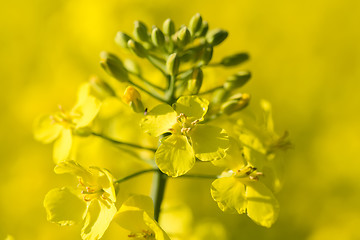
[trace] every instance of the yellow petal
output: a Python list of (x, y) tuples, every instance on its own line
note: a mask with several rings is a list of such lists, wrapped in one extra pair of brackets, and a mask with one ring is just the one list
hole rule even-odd
[(209, 102), (205, 99), (195, 96), (181, 96), (174, 105), (174, 108), (178, 114), (182, 113), (186, 116), (192, 120), (196, 120), (197, 119), (202, 120), (208, 109)]
[(55, 142), (54, 144), (53, 151), (53, 157), (55, 162), (57, 163), (62, 161), (67, 160), (68, 156), (69, 156), (72, 144), (72, 130), (70, 129), (63, 128), (59, 137)]
[(189, 171), (195, 163), (195, 156), (193, 150), (186, 137), (187, 136), (177, 135), (172, 135), (162, 140), (162, 142), (155, 154), (156, 163), (160, 170), (170, 176), (175, 177), (182, 175)]
[(99, 100), (94, 97), (90, 96), (80, 104), (78, 104), (73, 108), (72, 113), (75, 116), (79, 115), (80, 117), (79, 118), (75, 118), (74, 121), (76, 123), (76, 127), (79, 128), (87, 126), (91, 123), (98, 113), (100, 109), (101, 103)]
[(224, 158), (210, 162), (216, 166), (224, 168), (228, 170), (232, 170), (234, 171), (238, 169), (241, 169), (247, 165), (246, 161), (242, 155), (242, 148), (239, 143), (238, 141), (231, 137), (229, 137), (229, 140), (230, 146), (226, 153), (226, 155)]
[(203, 161), (210, 161), (219, 159), (223, 158), (226, 154), (226, 150), (228, 149), (230, 145), (228, 136), (224, 129), (214, 126), (199, 124), (190, 132), (190, 135), (196, 157)]
[(140, 124), (144, 131), (155, 137), (157, 137), (166, 132), (169, 132), (169, 129), (173, 127), (173, 125), (177, 123), (177, 114), (173, 109), (172, 107), (166, 104), (160, 104), (154, 108), (149, 112), (147, 114), (142, 120)]
[(59, 135), (63, 127), (52, 120), (51, 115), (45, 115), (36, 119), (34, 123), (34, 136), (36, 140), (45, 143), (49, 143), (55, 140)]

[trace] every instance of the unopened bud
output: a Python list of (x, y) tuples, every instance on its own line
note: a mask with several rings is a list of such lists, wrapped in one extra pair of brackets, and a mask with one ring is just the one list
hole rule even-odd
[(200, 14), (198, 13), (194, 15), (191, 19), (189, 25), (189, 29), (192, 36), (196, 36), (194, 35), (201, 29), (202, 25), (202, 18)]
[(120, 59), (115, 55), (104, 51), (103, 53), (102, 51), (100, 55), (101, 59), (100, 64), (103, 69), (111, 76), (122, 82), (128, 81), (128, 75)]
[(131, 51), (132, 52), (139, 57), (142, 58), (146, 57), (147, 54), (145, 49), (140, 43), (135, 41), (131, 39), (127, 42), (128, 46)]
[(135, 26), (134, 31), (134, 35), (137, 40), (145, 42), (148, 41), (149, 36), (148, 35), (148, 30), (146, 26), (143, 22), (139, 21), (135, 21), (134, 24)]
[(151, 36), (152, 42), (155, 46), (159, 47), (163, 46), (165, 42), (165, 38), (164, 35), (160, 29), (156, 27), (156, 28), (153, 29), (152, 32)]
[(130, 59), (126, 59), (124, 62), (124, 66), (127, 71), (138, 75), (141, 75), (141, 71), (140, 67), (137, 63)]
[(196, 37), (202, 37), (206, 36), (207, 33), (209, 28), (208, 23), (207, 21), (203, 21), (202, 24), (201, 29), (196, 33)]
[(224, 84), (224, 88), (227, 90), (233, 90), (237, 88), (239, 88), (246, 84), (251, 77), (251, 73), (247, 71), (241, 71), (227, 78), (226, 82)]
[(246, 93), (240, 94), (242, 93), (238, 93), (231, 97), (228, 101), (221, 105), (221, 108), (222, 112), (228, 115), (229, 115), (236, 112), (241, 110), (247, 106), (250, 100), (250, 95)]
[(177, 53), (172, 53), (168, 58), (166, 62), (166, 67), (167, 71), (171, 76), (175, 76), (178, 72), (180, 63), (179, 59), (177, 55)]
[(221, 89), (217, 89), (213, 94), (212, 101), (211, 99), (212, 104), (220, 104), (224, 102), (226, 98), (227, 100), (229, 93), (229, 92), (223, 88), (219, 88)]
[(115, 41), (115, 43), (118, 45), (123, 48), (128, 48), (128, 44), (127, 46), (128, 41), (132, 38), (131, 37), (124, 33), (120, 31), (116, 34)]
[(91, 88), (96, 94), (97, 95), (104, 97), (113, 96), (117, 95), (116, 94), (112, 87), (106, 82), (102, 79), (96, 76), (92, 76), (89, 81)]
[(228, 32), (224, 30), (220, 29), (214, 29), (207, 33), (206, 39), (209, 44), (213, 46), (216, 46), (223, 42), (227, 37), (228, 36)]
[(185, 45), (189, 43), (190, 43), (191, 39), (191, 35), (190, 32), (187, 27), (183, 26), (185, 27), (183, 27), (178, 31), (177, 35), (177, 39), (180, 45), (184, 46)]
[(249, 59), (249, 55), (246, 53), (239, 53), (229, 56), (226, 57), (221, 60), (220, 64), (224, 66), (234, 66), (242, 63), (248, 60)]
[(202, 85), (203, 79), (203, 73), (201, 69), (199, 68), (195, 68), (192, 73), (191, 78), (188, 82), (187, 88), (190, 94), (190, 95), (194, 95), (198, 94)]
[(208, 47), (204, 48), (203, 52), (202, 61), (204, 65), (206, 65), (211, 61), (213, 53), (213, 48), (211, 47)]
[(170, 19), (166, 19), (163, 24), (163, 31), (165, 35), (170, 36), (174, 34), (175, 32), (175, 27), (174, 22)]
[(128, 86), (126, 89), (122, 98), (124, 102), (130, 106), (133, 110), (133, 111), (138, 113), (143, 112), (144, 112), (144, 108), (143, 104), (141, 100), (141, 96), (139, 92), (133, 87), (132, 86)]

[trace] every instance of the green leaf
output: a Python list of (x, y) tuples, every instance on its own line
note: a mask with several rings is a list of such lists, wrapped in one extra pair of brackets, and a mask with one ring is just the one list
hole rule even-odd
[(279, 204), (277, 200), (271, 191), (265, 185), (260, 182), (250, 182), (246, 188), (246, 196), (248, 201), (247, 208), (247, 215), (256, 223), (260, 225), (268, 228), (272, 226), (272, 225), (276, 220), (278, 216), (279, 210)]
[(197, 119), (202, 120), (208, 109), (209, 102), (205, 99), (195, 96), (181, 96), (173, 106), (176, 111), (178, 114), (182, 113), (192, 121)]
[(226, 154), (226, 150), (228, 149), (230, 145), (228, 136), (224, 129), (215, 126), (199, 124), (190, 131), (190, 135), (192, 143), (196, 157), (203, 161), (210, 161), (219, 159), (223, 158)]
[(63, 128), (59, 137), (55, 142), (54, 144), (53, 151), (53, 157), (55, 162), (58, 163), (67, 159), (69, 156), (71, 150), (72, 144), (72, 131), (71, 129)]
[(143, 118), (140, 124), (144, 131), (155, 137), (157, 137), (166, 132), (169, 132), (169, 129), (173, 127), (173, 125), (177, 123), (177, 114), (173, 109), (172, 107), (166, 104), (160, 104), (147, 113), (146, 117)]
[(44, 115), (35, 120), (34, 125), (34, 136), (36, 140), (46, 144), (47, 143), (49, 143), (53, 141), (59, 136), (61, 131), (63, 127), (52, 119), (51, 115)]
[(44, 201), (44, 206), (46, 210), (47, 214), (47, 219), (48, 221), (57, 223), (63, 226), (68, 225), (72, 225), (75, 223), (81, 222), (83, 218), (86, 208), (86, 203), (75, 195), (70, 189), (63, 187), (65, 188), (56, 188), (49, 191), (46, 195)]
[(224, 178), (217, 179), (212, 183), (211, 192), (212, 197), (218, 204), (219, 208), (223, 211), (232, 211), (236, 210), (240, 214), (245, 213), (246, 208), (245, 185), (233, 177), (222, 177)]
[(187, 136), (179, 135), (175, 134), (163, 139), (161, 144), (155, 154), (156, 163), (160, 170), (170, 176), (175, 177), (182, 175), (189, 171), (195, 163), (195, 158), (193, 150), (186, 137)]
[(83, 228), (82, 227), (81, 235), (82, 239), (87, 240), (96, 240), (101, 238), (107, 229), (113, 218), (117, 210), (114, 204), (110, 204), (104, 200), (92, 200), (88, 207)]

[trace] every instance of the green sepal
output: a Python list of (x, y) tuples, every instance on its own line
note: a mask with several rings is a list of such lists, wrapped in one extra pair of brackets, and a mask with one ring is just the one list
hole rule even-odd
[(128, 43), (127, 45), (128, 41), (132, 38), (131, 37), (124, 33), (120, 31), (116, 34), (115, 41), (115, 43), (121, 47), (127, 49), (128, 47)]
[(115, 55), (114, 54), (103, 51), (100, 55), (101, 58), (100, 65), (108, 74), (121, 82), (125, 82), (128, 81), (128, 75), (125, 69), (124, 68), (122, 61)]
[(239, 88), (246, 84), (251, 77), (251, 73), (248, 71), (241, 71), (227, 78), (226, 82), (224, 84), (224, 89), (228, 90), (229, 91)]
[(178, 72), (180, 64), (180, 60), (177, 54), (178, 53), (174, 53), (170, 55), (169, 55), (168, 59), (167, 57), (166, 66), (167, 71), (171, 76), (175, 76)]
[(196, 36), (194, 35), (201, 29), (202, 25), (202, 18), (200, 14), (198, 13), (196, 13), (191, 19), (189, 25), (189, 29), (192, 36)]
[(166, 19), (163, 24), (163, 31), (165, 35), (170, 36), (174, 34), (175, 32), (175, 27), (174, 22), (170, 19)]
[(152, 31), (151, 37), (152, 41), (153, 44), (158, 47), (162, 47), (164, 45), (165, 41), (165, 37), (161, 30), (159, 28), (155, 27)]
[(134, 35), (136, 39), (140, 41), (147, 42), (149, 37), (148, 34), (148, 30), (146, 26), (143, 22), (139, 21), (135, 21), (134, 24), (135, 25), (134, 30)]
[(224, 30), (220, 29), (214, 29), (207, 33), (206, 39), (208, 43), (212, 46), (216, 46), (220, 44), (227, 38), (228, 34), (228, 32)]
[(130, 39), (127, 44), (131, 52), (132, 52), (136, 55), (141, 58), (145, 58), (147, 55), (146, 49), (138, 42), (131, 39)]
[(249, 59), (249, 55), (246, 53), (238, 53), (231, 55), (224, 58), (220, 61), (220, 64), (227, 67), (232, 66), (238, 65), (248, 60)]
[(177, 37), (178, 43), (182, 46), (184, 46), (190, 43), (191, 39), (191, 35), (189, 29), (185, 26), (181, 28), (177, 33)]

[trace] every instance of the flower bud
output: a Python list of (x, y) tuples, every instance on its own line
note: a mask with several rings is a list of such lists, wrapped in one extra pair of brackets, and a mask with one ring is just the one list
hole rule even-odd
[(175, 76), (178, 72), (180, 63), (179, 59), (177, 55), (177, 53), (172, 53), (168, 58), (166, 62), (166, 67), (167, 71), (171, 76)]
[(163, 31), (165, 35), (170, 36), (174, 34), (175, 32), (175, 27), (174, 22), (170, 19), (166, 19), (163, 24)]
[(134, 31), (134, 35), (137, 40), (145, 42), (148, 41), (149, 36), (148, 35), (148, 30), (146, 26), (143, 22), (139, 21), (135, 21), (134, 24), (135, 26)]
[(131, 39), (130, 39), (127, 44), (129, 48), (131, 51), (132, 52), (139, 57), (142, 58), (146, 57), (147, 54), (145, 49), (140, 43), (135, 41)]
[(202, 24), (201, 29), (196, 33), (196, 37), (202, 37), (206, 36), (207, 33), (209, 28), (208, 23), (207, 21), (203, 21)]
[(190, 43), (191, 39), (191, 35), (190, 32), (187, 27), (183, 26), (185, 27), (183, 27), (178, 31), (177, 36), (178, 43), (183, 46), (189, 43)]
[(226, 82), (224, 84), (224, 88), (229, 91), (239, 88), (246, 84), (251, 77), (251, 73), (248, 71), (241, 71), (227, 78)]
[(120, 59), (115, 55), (104, 51), (103, 53), (102, 51), (100, 55), (101, 59), (100, 64), (101, 66), (109, 75), (122, 82), (124, 82), (128, 81), (128, 75)]
[(190, 79), (188, 81), (187, 88), (189, 92), (190, 95), (194, 95), (198, 94), (202, 85), (203, 79), (203, 73), (201, 69), (202, 68), (195, 68), (193, 71), (193, 72)]
[(238, 93), (233, 96), (227, 101), (221, 105), (221, 111), (226, 114), (228, 115), (232, 115), (231, 114), (241, 110), (247, 106), (250, 100), (250, 95), (246, 93), (240, 94), (242, 93)]
[(195, 36), (197, 32), (201, 29), (202, 25), (202, 18), (200, 14), (198, 13), (196, 13), (191, 19), (189, 25), (189, 29), (192, 36)]
[(118, 45), (123, 48), (128, 48), (128, 44), (127, 46), (128, 41), (132, 38), (131, 37), (124, 33), (120, 31), (116, 34), (115, 41), (115, 43)]
[(117, 95), (116, 94), (112, 87), (106, 82), (102, 79), (96, 76), (94, 76), (90, 78), (89, 83), (91, 87), (92, 91), (94, 91), (96, 95), (103, 97), (113, 96)]
[(208, 43), (212, 46), (216, 46), (223, 42), (227, 37), (228, 36), (228, 32), (224, 30), (220, 29), (214, 29), (207, 33), (206, 39)]
[(229, 56), (226, 57), (221, 60), (220, 64), (224, 66), (234, 66), (242, 63), (248, 60), (249, 59), (249, 55), (246, 53), (239, 53)]
[(203, 52), (202, 61), (204, 65), (206, 65), (211, 61), (213, 53), (213, 48), (211, 47), (208, 47), (204, 48)]
[(225, 88), (222, 88), (218, 89), (213, 93), (212, 100), (211, 99), (212, 104), (220, 104), (224, 102), (226, 98), (227, 100), (229, 93), (229, 92), (224, 89)]
[(138, 113), (143, 112), (144, 112), (144, 108), (143, 104), (141, 100), (141, 96), (139, 92), (133, 87), (132, 86), (128, 86), (126, 89), (122, 98), (124, 102), (130, 106), (133, 110), (133, 111)]
[(152, 31), (151, 37), (152, 41), (152, 42), (155, 46), (159, 47), (163, 46), (165, 42), (165, 38), (163, 33), (162, 32), (159, 28), (155, 27)]
[(127, 71), (133, 73), (137, 75), (141, 75), (141, 71), (140, 67), (137, 63), (130, 59), (126, 59), (124, 62), (124, 66)]

